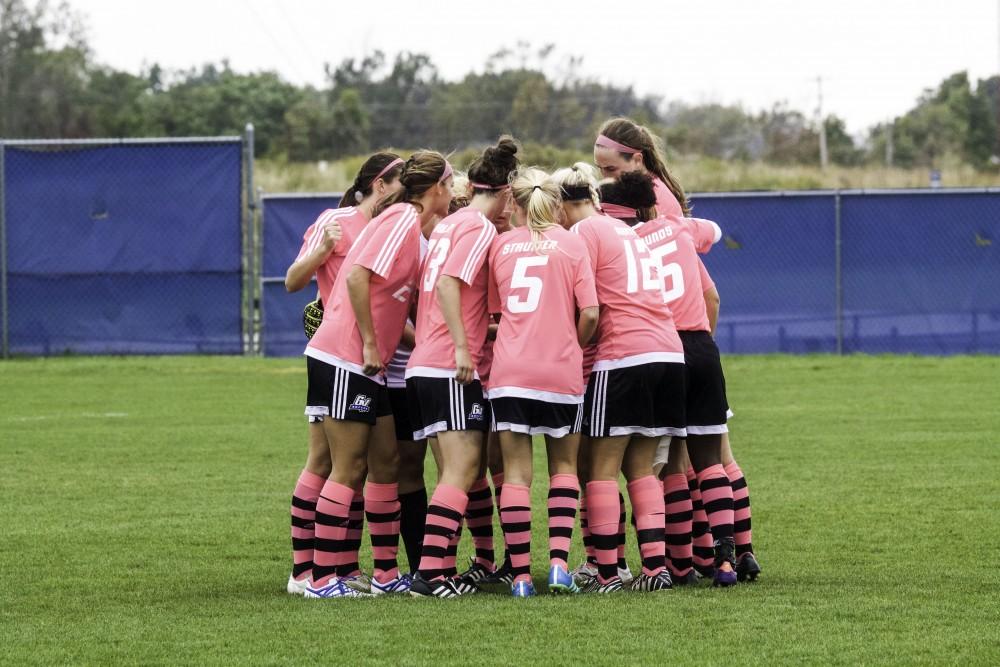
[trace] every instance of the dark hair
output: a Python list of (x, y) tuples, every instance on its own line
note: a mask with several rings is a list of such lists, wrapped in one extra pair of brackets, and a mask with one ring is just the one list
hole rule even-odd
[(647, 221), (656, 217), (656, 199), (652, 176), (637, 171), (622, 173), (617, 180), (613, 180), (600, 185), (600, 198), (603, 203), (614, 204), (636, 209), (638, 221)]
[[(644, 166), (650, 172), (660, 179), (667, 186), (678, 202), (685, 216), (690, 215), (690, 207), (685, 193), (679, 182), (672, 176), (666, 166), (659, 142), (649, 129), (627, 118), (615, 118), (607, 121), (601, 126), (599, 133), (621, 144), (641, 151)], [(632, 155), (628, 153), (618, 153), (624, 158), (629, 159)]]
[[(518, 148), (513, 138), (508, 135), (503, 135), (498, 140), (496, 146), (486, 148), (481, 156), (475, 159), (468, 169), (468, 176), (470, 183), (484, 184), (495, 188), (508, 185), (512, 174), (518, 169), (519, 161), (516, 155)], [(473, 186), (473, 194), (497, 192), (495, 189), (477, 188)]]
[[(384, 168), (400, 157), (392, 152), (378, 152), (368, 158), (359, 170), (352, 184), (344, 193), (340, 202), (340, 207), (354, 206), (361, 202), (363, 198), (369, 196), (372, 192), (375, 181)], [(403, 165), (399, 164), (380, 176), (387, 183), (391, 182), (399, 176)]]
[[(402, 185), (401, 189), (378, 202), (373, 215), (377, 215), (393, 204), (404, 202), (411, 203), (441, 181), (448, 163), (444, 156), (435, 151), (427, 150), (421, 150), (412, 154), (402, 166), (402, 170), (399, 178)], [(419, 209), (419, 204), (413, 204)]]

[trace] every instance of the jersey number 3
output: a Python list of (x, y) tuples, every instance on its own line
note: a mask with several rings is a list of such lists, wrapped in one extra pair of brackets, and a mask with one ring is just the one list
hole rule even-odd
[(547, 266), (549, 255), (540, 256), (520, 257), (516, 261), (510, 284), (510, 289), (528, 289), (527, 294), (522, 298), (513, 294), (509, 295), (507, 299), (507, 310), (512, 313), (526, 313), (535, 311), (539, 304), (543, 283), (540, 277), (527, 275), (527, 270), (532, 267)]
[(431, 242), (428, 249), (427, 262), (424, 273), (423, 290), (426, 292), (432, 291), (435, 287), (439, 272), (441, 266), (445, 260), (450, 246), (450, 240), (447, 238), (439, 238)]

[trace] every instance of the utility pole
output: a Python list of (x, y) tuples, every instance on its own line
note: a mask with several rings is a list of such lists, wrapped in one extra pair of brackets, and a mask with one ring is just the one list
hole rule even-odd
[(820, 157), (820, 165), (822, 169), (826, 169), (828, 165), (828, 153), (827, 138), (825, 124), (825, 119), (823, 113), (823, 103), (822, 76), (817, 76), (816, 80), (818, 89), (818, 103), (816, 112), (818, 125)]
[(885, 160), (886, 166), (890, 168), (893, 166), (894, 154), (894, 119), (890, 119), (885, 126), (885, 131), (886, 135), (885, 140)]

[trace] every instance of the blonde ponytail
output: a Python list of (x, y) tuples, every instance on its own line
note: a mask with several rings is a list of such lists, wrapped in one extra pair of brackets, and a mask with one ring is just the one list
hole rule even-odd
[(531, 232), (533, 242), (537, 243), (543, 239), (543, 232), (558, 225), (559, 208), (561, 204), (560, 189), (547, 173), (537, 168), (526, 168), (517, 172), (511, 184), (513, 197), (517, 203), (526, 213), (525, 224)]
[(590, 201), (595, 207), (599, 207), (599, 198), (597, 190), (597, 180), (592, 166), (584, 162), (578, 162), (569, 168), (562, 168), (553, 173), (551, 178), (560, 188), (560, 196), (563, 201), (572, 202), (585, 201), (588, 193)]

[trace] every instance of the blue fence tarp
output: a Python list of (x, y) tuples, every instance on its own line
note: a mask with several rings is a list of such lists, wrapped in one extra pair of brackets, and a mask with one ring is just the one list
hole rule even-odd
[(9, 145), (5, 149), (4, 192), (8, 266), (9, 345), (13, 354), (98, 353), (240, 353), (242, 349), (242, 145), (238, 143), (134, 144), (97, 146), (21, 147)]

